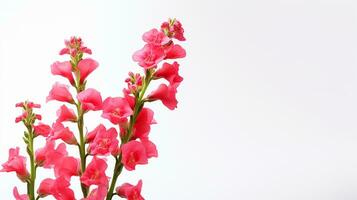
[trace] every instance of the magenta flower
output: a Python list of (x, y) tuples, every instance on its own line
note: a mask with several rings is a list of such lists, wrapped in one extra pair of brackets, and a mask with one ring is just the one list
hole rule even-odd
[(50, 168), (54, 167), (54, 165), (64, 157), (68, 155), (67, 151), (66, 150), (66, 146), (64, 143), (60, 143), (55, 150), (55, 141), (49, 140), (47, 140), (45, 145), (44, 147), (37, 150), (36, 151), (35, 156), (35, 160), (38, 166), (42, 166), (45, 168)]
[(115, 154), (118, 148), (119, 141), (117, 140), (118, 134), (115, 128), (111, 128), (107, 130), (106, 130), (104, 126), (104, 129), (97, 129), (99, 130), (96, 134), (94, 140), (90, 142), (88, 149), (89, 153), (92, 155), (107, 155), (110, 153)]
[(40, 122), (39, 124), (34, 126), (34, 130), (35, 136), (42, 135), (40, 136), (46, 137), (50, 134), (51, 130), (52, 130), (50, 126), (46, 124), (44, 124)]
[(153, 117), (154, 116), (154, 112), (151, 109), (147, 108), (143, 108), (139, 114), (134, 125), (133, 130), (133, 134), (131, 139), (136, 140), (134, 139), (145, 137), (147, 137), (149, 133), (151, 128), (151, 124), (155, 124), (156, 122)]
[(143, 144), (137, 141), (133, 140), (129, 142), (121, 146), (123, 147), (121, 148), (122, 154), (122, 163), (127, 170), (130, 171), (135, 170), (136, 165), (140, 164), (143, 165), (148, 163), (148, 157), (147, 157), (145, 148)]
[(165, 53), (163, 49), (159, 46), (152, 45), (148, 44), (146, 44), (143, 48), (135, 52), (132, 57), (134, 61), (138, 62), (139, 65), (145, 69), (149, 69), (157, 66), (157, 64), (165, 58)]
[(128, 117), (133, 114), (133, 111), (128, 102), (125, 98), (117, 97), (107, 97), (103, 103), (103, 110), (102, 117), (106, 119), (107, 119), (114, 124), (118, 124), (122, 122), (126, 122), (127, 118)]
[(52, 195), (55, 199), (62, 200), (75, 200), (74, 192), (69, 188), (70, 184), (69, 180), (68, 180), (63, 177), (59, 177), (55, 179), (53, 179), (49, 178), (45, 179), (41, 182), (37, 192), (40, 196), (41, 197), (45, 197), (49, 195)]
[(57, 122), (52, 124), (52, 130), (50, 134), (50, 139), (53, 140), (61, 139), (63, 141), (68, 144), (73, 144), (73, 145), (77, 144), (76, 138), (75, 137), (73, 133), (68, 127), (64, 127), (63, 123)]
[(72, 85), (76, 84), (75, 83), (72, 72), (72, 66), (70, 62), (68, 61), (63, 62), (55, 61), (51, 66), (51, 73), (54, 75), (58, 75), (68, 79), (71, 84)]
[(66, 121), (75, 122), (77, 121), (77, 117), (73, 109), (69, 109), (66, 105), (62, 105), (57, 111), (56, 113), (58, 118), (57, 118), (56, 122), (62, 122)]
[(58, 179), (58, 177), (63, 177), (67, 180), (70, 180), (72, 176), (78, 176), (80, 173), (80, 163), (79, 159), (70, 156), (67, 156), (63, 157), (55, 163), (54, 168), (55, 175)]
[(14, 186), (13, 190), (13, 194), (16, 200), (29, 200), (29, 198), (27, 194), (22, 194), (20, 195), (16, 186), (15, 188)]
[(110, 178), (106, 176), (105, 171), (107, 169), (107, 165), (105, 161), (102, 159), (95, 157), (94, 156), (92, 160), (89, 164), (80, 179), (83, 184), (89, 187), (89, 186), (93, 185), (102, 186), (107, 186), (108, 184), (108, 178)]
[(84, 83), (84, 82), (88, 75), (90, 75), (99, 65), (100, 64), (96, 61), (90, 58), (86, 58), (82, 60), (78, 63), (78, 67), (80, 74), (80, 83)]
[(172, 63), (174, 64), (164, 63), (163, 63), (162, 67), (156, 71), (154, 75), (155, 79), (163, 78), (167, 80), (170, 84), (171, 85), (182, 82), (183, 80), (183, 79), (179, 74), (179, 64), (176, 62)]
[(47, 102), (53, 100), (55, 100), (63, 102), (74, 103), (73, 97), (72, 97), (71, 93), (70, 93), (67, 85), (61, 84), (57, 82), (53, 85), (53, 86), (48, 96), (47, 97)]
[(143, 41), (144, 41), (149, 44), (156, 45), (154, 46), (159, 46), (167, 44), (169, 41), (170, 43), (170, 38), (167, 37), (163, 32), (159, 31), (156, 29), (152, 29), (149, 31), (144, 33), (142, 37)]
[(148, 97), (151, 101), (160, 100), (165, 106), (171, 110), (174, 110), (177, 106), (178, 102), (176, 98), (177, 86), (178, 86), (177, 84), (168, 86), (164, 84), (160, 84), (158, 88), (149, 95)]
[(77, 98), (81, 104), (83, 110), (86, 112), (90, 110), (95, 111), (102, 109), (102, 98), (100, 92), (97, 91), (97, 90), (90, 88), (80, 92), (77, 96)]
[(16, 172), (17, 175), (20, 180), (24, 182), (28, 179), (29, 175), (29, 173), (26, 168), (26, 157), (19, 155), (19, 147), (15, 147), (17, 148), (10, 148), (9, 151), (8, 161), (3, 164), (2, 165), (3, 168), (0, 171), (1, 172)]
[(116, 191), (119, 196), (128, 200), (144, 200), (144, 199), (141, 195), (142, 184), (142, 180), (139, 180), (136, 186), (134, 186), (128, 183), (124, 183), (124, 184), (116, 188)]

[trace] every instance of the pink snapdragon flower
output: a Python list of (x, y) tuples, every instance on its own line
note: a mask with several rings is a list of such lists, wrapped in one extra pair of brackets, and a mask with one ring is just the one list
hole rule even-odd
[(78, 68), (80, 73), (80, 83), (84, 83), (84, 82), (88, 75), (90, 75), (99, 65), (100, 64), (96, 61), (90, 58), (87, 58), (80, 60), (78, 64)]
[(142, 184), (142, 180), (139, 180), (136, 186), (132, 185), (128, 183), (124, 183), (124, 184), (116, 188), (116, 191), (119, 196), (128, 200), (144, 200), (144, 199), (141, 195)]
[(117, 97), (107, 97), (103, 103), (103, 110), (102, 117), (109, 120), (110, 122), (114, 124), (118, 124), (124, 122), (126, 122), (127, 118), (128, 117), (133, 114), (133, 111), (127, 100), (125, 98)]
[(91, 141), (89, 145), (88, 150), (91, 155), (107, 155), (110, 153), (114, 154), (117, 153), (118, 146), (119, 142), (117, 138), (118, 134), (115, 128), (111, 128), (107, 130), (106, 130), (104, 126), (104, 129), (99, 129), (99, 130), (96, 134), (94, 140)]
[(37, 150), (36, 149), (35, 156), (35, 160), (38, 166), (42, 166), (45, 168), (50, 168), (54, 167), (54, 165), (64, 157), (68, 155), (67, 151), (66, 150), (66, 146), (64, 143), (60, 143), (55, 149), (55, 141), (49, 140), (47, 140), (45, 145), (44, 147)]
[(170, 38), (174, 38), (180, 41), (184, 41), (186, 40), (184, 36), (184, 30), (181, 23), (177, 20), (175, 19), (169, 19), (169, 21), (168, 22), (164, 22), (161, 26), (162, 31), (166, 33)]
[(176, 96), (178, 84), (170, 85), (168, 86), (164, 84), (160, 84), (158, 88), (150, 94), (148, 95), (148, 99), (151, 101), (160, 100), (165, 106), (171, 110), (174, 110), (177, 106), (178, 102), (176, 98)]
[(90, 110), (95, 111), (102, 109), (102, 98), (100, 92), (97, 91), (97, 90), (90, 88), (87, 89), (81, 92), (77, 95), (77, 98), (81, 104), (82, 108), (85, 112)]
[(78, 54), (83, 53), (92, 54), (92, 50), (84, 46), (83, 45), (82, 39), (80, 37), (76, 37), (74, 36), (69, 39), (71, 40), (65, 40), (65, 43), (66, 47), (62, 49), (59, 53), (61, 55), (68, 54), (72, 56), (72, 57), (76, 57)]
[(45, 179), (41, 182), (39, 187), (37, 191), (40, 197), (45, 197), (49, 195), (52, 195), (55, 199), (62, 200), (75, 200), (75, 196), (73, 191), (69, 188), (70, 184), (69, 180), (68, 180), (63, 177), (59, 177), (55, 179), (53, 179), (49, 178)]
[(29, 200), (29, 198), (27, 194), (22, 194), (20, 195), (16, 186), (15, 188), (14, 186), (13, 190), (13, 194), (16, 200)]
[(42, 135), (40, 136), (46, 137), (50, 134), (51, 130), (52, 130), (50, 126), (41, 122), (37, 125), (35, 125), (33, 126), (34, 130), (35, 136)]
[(98, 133), (106, 130), (106, 129), (104, 125), (103, 124), (99, 124), (95, 129), (91, 131), (86, 134), (86, 143), (91, 143), (95, 138), (97, 134), (100, 134)]
[(132, 57), (134, 61), (138, 62), (139, 65), (145, 69), (149, 69), (157, 66), (158, 63), (162, 61), (165, 57), (166, 56), (164, 51), (162, 47), (161, 49), (161, 46), (157, 46), (149, 44), (146, 44), (143, 48), (135, 52)]
[(63, 102), (74, 103), (73, 97), (72, 97), (71, 93), (70, 93), (67, 85), (61, 84), (57, 82), (53, 85), (53, 86), (48, 96), (47, 97), (47, 102), (53, 100), (55, 100)]
[(151, 141), (150, 141), (148, 137), (145, 137), (140, 139), (141, 142), (145, 148), (146, 154), (148, 158), (157, 157), (158, 157), (158, 152), (155, 144)]
[(149, 44), (156, 45), (154, 46), (159, 46), (167, 44), (169, 41), (170, 43), (170, 38), (166, 36), (163, 32), (159, 31), (158, 30), (154, 28), (149, 31), (144, 33), (142, 37), (143, 41), (144, 41)]
[(147, 108), (143, 108), (137, 117), (137, 118), (133, 127), (133, 134), (131, 138), (133, 140), (137, 139), (138, 138), (147, 137), (149, 133), (151, 128), (151, 124), (155, 124), (156, 122), (153, 117), (154, 116), (154, 112), (151, 109)]
[(24, 120), (28, 117), (28, 112), (27, 111), (23, 111), (23, 113), (19, 116), (15, 118), (15, 122), (18, 123)]
[(58, 177), (63, 177), (68, 180), (73, 176), (78, 176), (80, 173), (80, 163), (79, 159), (69, 156), (65, 156), (63, 157), (55, 163), (54, 168), (55, 175), (58, 179)]
[(55, 61), (51, 66), (51, 73), (54, 75), (58, 75), (68, 79), (72, 86), (73, 84), (74, 86), (75, 82), (73, 76), (72, 70), (72, 66), (70, 62), (68, 61), (63, 62)]
[(122, 163), (127, 170), (130, 171), (135, 170), (136, 165), (140, 164), (143, 165), (148, 163), (148, 159), (144, 145), (137, 141), (133, 140), (129, 142), (121, 146), (123, 147), (121, 148), (122, 154)]
[(77, 144), (76, 138), (75, 137), (73, 133), (68, 127), (64, 127), (64, 126), (62, 123), (58, 122), (54, 123), (53, 123), (52, 127), (52, 131), (50, 133), (50, 139), (53, 140), (61, 139), (63, 141), (68, 144), (72, 144), (73, 145)]
[(58, 117), (56, 122), (62, 122), (66, 121), (75, 122), (77, 121), (77, 117), (73, 109), (68, 108), (66, 105), (62, 105), (57, 111), (57, 113), (56, 111), (57, 117)]
[(184, 48), (177, 44), (172, 44), (168, 46), (167, 45), (164, 49), (165, 53), (165, 59), (175, 59), (182, 58), (186, 57), (186, 52)]
[(3, 168), (0, 171), (1, 172), (16, 172), (17, 175), (20, 180), (24, 182), (28, 179), (29, 175), (29, 173), (26, 168), (26, 157), (19, 155), (19, 147), (15, 147), (17, 148), (10, 148), (9, 151), (8, 161), (3, 164), (2, 165)]
[(163, 63), (162, 67), (155, 71), (154, 76), (155, 79), (163, 78), (167, 80), (171, 85), (178, 83), (180, 83), (184, 80), (183, 79), (179, 74), (179, 64), (176, 62), (172, 63), (174, 64), (164, 63)]
[(21, 107), (25, 109), (28, 108), (32, 109), (35, 108), (41, 108), (41, 105), (40, 104), (36, 104), (36, 103), (29, 101), (25, 101), (27, 102), (22, 102), (16, 103), (15, 107), (16, 106), (17, 107)]
[(85, 171), (82, 175), (80, 179), (83, 184), (89, 187), (92, 185), (103, 186), (107, 186), (109, 177), (106, 176), (105, 171), (107, 168), (107, 164), (105, 160), (98, 158), (95, 155), (92, 160), (87, 167)]
[(84, 200), (102, 200), (102, 199), (104, 200), (107, 194), (107, 187), (105, 186), (98, 186), (98, 187), (91, 191), (89, 195), (85, 198), (81, 199)]

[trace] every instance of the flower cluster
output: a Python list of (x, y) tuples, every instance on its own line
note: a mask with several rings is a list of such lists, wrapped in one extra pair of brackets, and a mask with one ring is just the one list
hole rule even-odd
[[(27, 194), (20, 194), (16, 186), (12, 191), (16, 200), (35, 200), (49, 196), (59, 200), (72, 200), (76, 199), (87, 200), (110, 200), (115, 196), (130, 200), (144, 200), (141, 191), (143, 183), (140, 179), (137, 184), (123, 183), (117, 187), (117, 181), (123, 170), (133, 171), (141, 165), (146, 165), (152, 157), (158, 157), (157, 147), (151, 140), (149, 136), (151, 125), (156, 124), (154, 117), (154, 111), (146, 105), (151, 102), (159, 101), (170, 110), (174, 110), (177, 106), (178, 102), (176, 98), (177, 89), (183, 80), (179, 73), (179, 65), (177, 61), (170, 62), (170, 60), (186, 57), (186, 50), (175, 41), (185, 41), (184, 30), (180, 22), (175, 19), (170, 19), (161, 25), (161, 29), (152, 29), (144, 33), (142, 38), (145, 43), (144, 47), (134, 53), (132, 58), (143, 69), (142, 73), (129, 72), (128, 76), (125, 80), (127, 87), (123, 89), (122, 96), (111, 96), (104, 98), (96, 88), (87, 88), (87, 78), (98, 68), (99, 63), (93, 59), (85, 56), (92, 54), (92, 50), (85, 46), (81, 38), (73, 37), (65, 41), (65, 47), (60, 51), (59, 55), (70, 55), (68, 60), (54, 62), (51, 66), (51, 74), (62, 77), (67, 81), (62, 83), (58, 82), (54, 83), (47, 97), (47, 102), (52, 101), (61, 102), (56, 113), (57, 119), (50, 125), (41, 122), (42, 116), (33, 112), (41, 105), (28, 101), (17, 103), (16, 107), (22, 107), (22, 114), (14, 121), (23, 123), (26, 128), (23, 138), (30, 162), (30, 170), (27, 169), (27, 157), (20, 155), (20, 147), (10, 148), (8, 161), (3, 164), (0, 172), (15, 172), (18, 178), (27, 185)], [(113, 126), (107, 127), (102, 123), (96, 124), (94, 129), (87, 131), (84, 118), (88, 112), (100, 112), (103, 120), (108, 120)], [(36, 173), (40, 168), (44, 170), (52, 170), (55, 178), (46, 178), (41, 180), (36, 189)], [(79, 179), (82, 194), (74, 194), (72, 179)], [(35, 141), (38, 137), (45, 140), (45, 146), (35, 149)], [(110, 159), (114, 160), (114, 171), (110, 177), (107, 171)], [(152, 81), (165, 81), (150, 91), (146, 94)], [(78, 148), (78, 156), (69, 155), (67, 148)], [(69, 128), (76, 127), (76, 131)], [(73, 123), (77, 126), (69, 126)]]

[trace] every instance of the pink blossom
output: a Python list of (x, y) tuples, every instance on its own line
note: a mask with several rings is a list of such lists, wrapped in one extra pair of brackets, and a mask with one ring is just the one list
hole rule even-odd
[(62, 122), (67, 121), (76, 122), (77, 118), (77, 117), (73, 109), (69, 109), (66, 105), (62, 105), (57, 111), (57, 113), (56, 111), (57, 117), (58, 117), (56, 122)]
[(40, 122), (38, 125), (34, 125), (34, 130), (35, 136), (41, 135), (42, 136), (47, 137), (51, 131), (51, 127), (49, 125), (45, 124), (44, 124)]
[(142, 37), (143, 39), (146, 43), (154, 45), (159, 46), (167, 44), (170, 40), (163, 32), (159, 31), (156, 29), (152, 29), (149, 31), (144, 33)]
[(149, 95), (148, 97), (150, 101), (160, 100), (165, 106), (171, 110), (174, 110), (177, 106), (178, 102), (176, 98), (176, 94), (178, 85), (177, 84), (171, 85), (168, 86), (164, 84), (160, 84), (158, 88), (150, 94)]
[(91, 191), (89, 195), (85, 198), (81, 199), (84, 200), (104, 200), (107, 194), (107, 187), (105, 186), (98, 186), (98, 187)]
[(75, 137), (73, 133), (68, 127), (64, 127), (63, 123), (57, 122), (52, 124), (52, 130), (50, 134), (50, 139), (54, 140), (59, 139), (63, 140), (65, 143), (70, 144), (77, 144), (76, 138)]
[(129, 142), (121, 146), (123, 147), (121, 148), (122, 154), (122, 163), (126, 169), (130, 171), (135, 170), (135, 166), (139, 164), (147, 164), (148, 162), (148, 157), (147, 157), (145, 148), (143, 144), (137, 141), (133, 140)]
[(55, 163), (54, 168), (55, 175), (58, 179), (58, 177), (63, 177), (67, 179), (68, 181), (73, 176), (78, 176), (80, 173), (80, 164), (79, 159), (69, 156), (64, 156), (66, 157), (62, 157), (59, 161)]
[(156, 71), (154, 75), (155, 79), (163, 78), (167, 80), (171, 85), (174, 84), (179, 83), (183, 81), (183, 78), (178, 74), (179, 68), (179, 64), (176, 62), (172, 63), (174, 64), (164, 63), (161, 68)]
[(15, 107), (16, 106), (17, 107), (28, 108), (32, 109), (33, 108), (41, 108), (41, 105), (40, 104), (36, 104), (36, 103), (29, 101), (25, 101), (27, 102), (22, 102), (16, 103)]
[(47, 102), (53, 100), (55, 100), (63, 102), (74, 103), (73, 97), (72, 97), (71, 93), (70, 93), (67, 85), (61, 84), (57, 82), (53, 85), (53, 86), (48, 96), (47, 97)]
[(126, 118), (133, 114), (133, 111), (129, 104), (125, 98), (117, 97), (111, 98), (113, 97), (107, 97), (103, 103), (103, 112), (102, 117), (109, 120), (110, 121), (114, 124), (118, 124), (126, 121)]
[(135, 140), (137, 138), (147, 137), (149, 133), (151, 128), (150, 129), (151, 124), (155, 124), (156, 123), (153, 117), (154, 113), (151, 109), (147, 108), (143, 108), (139, 114), (138, 114), (137, 118), (133, 127), (133, 134), (131, 139)]
[(134, 61), (138, 62), (139, 65), (145, 69), (149, 69), (157, 66), (157, 64), (165, 58), (165, 53), (163, 49), (159, 46), (152, 45), (148, 44), (146, 44), (143, 48), (135, 52), (132, 57)]
[(144, 138), (140, 138), (141, 142), (145, 148), (146, 154), (148, 158), (154, 157), (158, 157), (158, 152), (155, 144), (146, 137)]
[(20, 195), (16, 186), (15, 188), (14, 186), (13, 190), (13, 194), (16, 200), (29, 200), (29, 198), (27, 194), (24, 194)]
[(181, 45), (175, 44), (171, 44), (173, 45), (170, 45), (164, 48), (165, 52), (165, 59), (173, 59), (184, 58), (186, 56), (186, 52), (185, 49), (180, 46)]
[(19, 155), (19, 147), (15, 147), (17, 148), (10, 148), (9, 151), (8, 161), (3, 164), (2, 165), (3, 169), (0, 170), (0, 172), (16, 172), (16, 173), (18, 177), (21, 181), (25, 182), (29, 176), (29, 173), (26, 168), (26, 157)]
[(55, 150), (55, 141), (49, 140), (47, 140), (45, 145), (44, 147), (37, 150), (36, 149), (35, 158), (37, 165), (42, 166), (45, 168), (51, 168), (59, 161), (64, 157), (68, 155), (67, 151), (66, 150), (66, 146), (64, 143), (60, 143)]
[(98, 62), (90, 58), (86, 58), (78, 62), (78, 67), (80, 74), (80, 83), (83, 83), (87, 77), (89, 75), (99, 66)]
[(19, 116), (15, 118), (15, 122), (18, 123), (24, 120), (28, 117), (28, 112), (27, 111), (23, 111), (23, 113)]
[(91, 162), (90, 162), (85, 171), (82, 175), (80, 179), (83, 184), (89, 187), (92, 185), (105, 186), (107, 186), (109, 177), (106, 176), (105, 171), (107, 169), (107, 165), (105, 160), (95, 157), (94, 156)]
[(65, 40), (65, 42), (66, 48), (64, 48), (58, 53), (61, 55), (68, 54), (72, 56), (72, 57), (76, 57), (78, 54), (83, 53), (92, 54), (92, 50), (84, 46), (83, 45), (82, 39), (79, 37), (74, 37), (74, 36), (69, 39), (71, 40)]
[(109, 153), (113, 153), (117, 150), (119, 142), (117, 139), (118, 135), (118, 134), (115, 128), (111, 128), (107, 130), (104, 128), (97, 132), (95, 137), (93, 141), (89, 143), (89, 148), (88, 148), (91, 155), (108, 155)]
[(161, 26), (162, 31), (163, 31), (170, 37), (172, 37), (180, 41), (184, 41), (186, 40), (183, 34), (184, 34), (184, 30), (181, 23), (178, 20), (174, 19), (169, 19), (169, 22), (164, 22)]
[(97, 91), (97, 90), (90, 88), (87, 89), (81, 92), (77, 95), (77, 98), (81, 104), (82, 108), (85, 112), (91, 110), (96, 111), (101, 109), (102, 107), (102, 98), (100, 92)]
[(90, 132), (89, 131), (86, 135), (86, 143), (89, 143), (93, 141), (98, 133), (106, 130), (105, 126), (103, 124), (99, 124), (95, 129)]
[(75, 196), (73, 191), (69, 188), (70, 184), (69, 180), (68, 180), (63, 177), (59, 177), (55, 179), (53, 179), (49, 178), (45, 179), (41, 182), (37, 192), (41, 197), (45, 197), (49, 195), (52, 195), (55, 199), (60, 200), (75, 200)]
[(70, 62), (68, 61), (63, 62), (55, 61), (51, 66), (51, 73), (54, 75), (58, 75), (68, 79), (71, 84), (74, 85), (75, 83), (73, 76), (72, 70), (72, 66)]
[(142, 184), (142, 180), (139, 180), (136, 186), (134, 186), (128, 183), (124, 183), (124, 184), (116, 188), (116, 191), (119, 196), (128, 200), (144, 200), (144, 199), (141, 195)]

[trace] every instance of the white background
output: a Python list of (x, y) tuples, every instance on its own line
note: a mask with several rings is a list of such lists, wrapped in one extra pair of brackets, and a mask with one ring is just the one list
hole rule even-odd
[[(52, 84), (57, 80), (65, 81), (50, 74), (50, 64), (57, 60), (65, 60), (57, 54), (63, 46), (63, 40), (72, 35), (80, 35), (94, 53), (92, 57), (99, 61), (100, 66), (89, 78), (89, 86), (99, 89), (104, 97), (120, 95), (128, 70), (140, 70), (131, 59), (132, 53), (143, 46), (141, 33), (158, 26), (169, 17), (177, 17), (185, 26), (187, 42), (182, 44), (187, 50), (187, 58), (181, 61), (181, 73), (185, 79), (178, 92), (179, 108), (172, 113), (157, 102), (152, 107), (155, 111), (158, 124), (154, 126), (151, 135), (159, 150), (159, 158), (151, 160), (149, 165), (140, 167), (133, 173), (124, 172), (118, 183), (129, 180), (134, 183), (141, 178), (144, 182), (142, 194), (149, 200), (181, 200), (192, 199), (213, 200), (222, 199), (257, 200), (357, 200), (357, 2), (344, 0), (248, 1), (229, 0), (213, 1), (174, 0), (168, 1), (56, 1), (6, 1), (0, 0), (0, 162), (6, 161), (9, 147), (21, 146), (22, 126), (14, 123), (14, 118), (20, 113), (14, 106), (15, 102), (30, 99), (43, 104)], [(15, 175), (2, 173), (0, 177), (0, 189), (1, 199), (12, 199), (12, 189), (16, 184), (22, 193), (26, 191), (24, 185), (17, 180)], [(61, 104), (52, 102), (43, 106), (42, 112), (45, 123), (51, 123), (55, 118), (55, 111)], [(88, 115), (88, 129), (95, 127), (100, 119), (98, 113)], [(39, 172), (40, 176), (52, 174), (49, 172)]]

